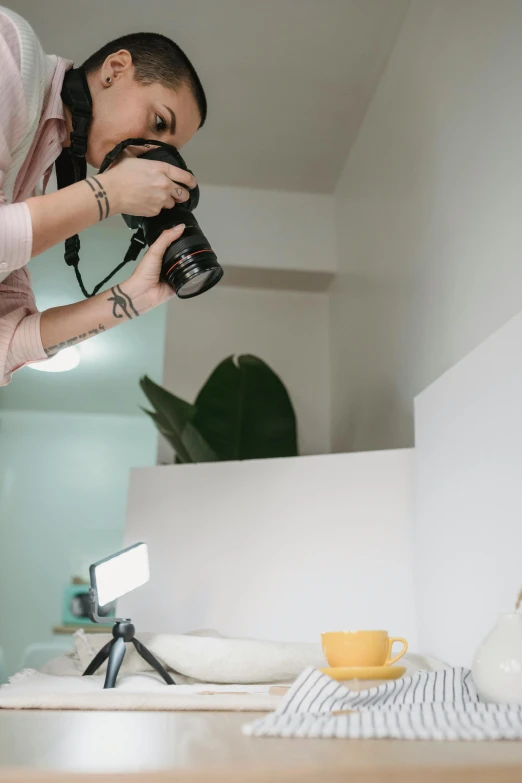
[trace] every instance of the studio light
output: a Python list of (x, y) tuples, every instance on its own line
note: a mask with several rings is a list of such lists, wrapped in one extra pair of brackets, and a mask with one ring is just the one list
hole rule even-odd
[(107, 558), (91, 566), (90, 570), (91, 584), (96, 588), (98, 605), (102, 607), (145, 584), (150, 580), (148, 553), (147, 544), (140, 543)]
[(77, 367), (80, 362), (80, 354), (79, 350), (75, 345), (60, 351), (54, 356), (39, 362), (33, 363), (26, 365), (32, 369), (47, 372), (63, 372), (71, 370)]
[(105, 607), (117, 599), (148, 582), (150, 577), (147, 545), (140, 542), (91, 565), (89, 570), (90, 574), (91, 587), (89, 592), (91, 621), (98, 623), (114, 623), (112, 631), (113, 639), (100, 650), (85, 671), (84, 676), (94, 674), (107, 659), (107, 671), (104, 688), (115, 688), (117, 676), (126, 652), (125, 643), (132, 643), (141, 657), (156, 670), (168, 685), (175, 685), (174, 681), (150, 651), (134, 637), (135, 627), (128, 618), (108, 618), (103, 615)]

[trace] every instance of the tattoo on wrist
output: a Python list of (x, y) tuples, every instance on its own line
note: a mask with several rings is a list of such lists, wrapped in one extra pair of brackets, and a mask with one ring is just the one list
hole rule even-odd
[(62, 342), (44, 349), (48, 359), (54, 356), (61, 350), (81, 342), (89, 337), (94, 336), (106, 330), (104, 326), (101, 322), (97, 328), (93, 329)]
[(123, 291), (120, 285), (115, 285), (111, 290), (112, 296), (108, 297), (108, 301), (113, 301), (113, 306), (112, 313), (114, 317), (120, 319), (125, 316), (129, 319), (140, 316), (134, 305), (130, 296)]
[(98, 179), (94, 176), (85, 180), (85, 181), (95, 195), (95, 198), (98, 205), (99, 213), (99, 220), (101, 221), (109, 216), (110, 207), (107, 195), (105, 189)]

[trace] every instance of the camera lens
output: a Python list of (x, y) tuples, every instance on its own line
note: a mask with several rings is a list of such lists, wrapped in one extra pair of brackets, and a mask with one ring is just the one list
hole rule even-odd
[(179, 298), (187, 299), (202, 293), (214, 286), (222, 277), (223, 271), (217, 261), (216, 255), (208, 245), (201, 242), (206, 239), (200, 232), (199, 236), (183, 236), (168, 248), (163, 258), (161, 278), (170, 284)]
[(163, 231), (182, 223), (186, 224), (182, 236), (168, 247), (163, 257), (160, 277), (172, 287), (179, 298), (190, 298), (206, 291), (215, 285), (223, 275), (223, 271), (214, 252), (191, 211), (183, 205), (177, 205), (175, 208), (161, 211), (158, 216), (143, 220), (143, 227), (147, 244), (151, 245)]

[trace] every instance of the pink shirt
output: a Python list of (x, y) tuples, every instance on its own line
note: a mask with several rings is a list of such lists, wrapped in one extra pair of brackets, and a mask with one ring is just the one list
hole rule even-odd
[(37, 183), (43, 178), (44, 193), (55, 160), (59, 156), (66, 133), (62, 101), (60, 95), (65, 73), (73, 63), (57, 57), (50, 90), (44, 101), (35, 136), (15, 180), (11, 199), (3, 190), (14, 154), (23, 136), (29, 113), (21, 71), (21, 55), (18, 31), (11, 18), (0, 10), (0, 386), (9, 383), (13, 371), (28, 363), (46, 358), (40, 335), (40, 314), (37, 309), (28, 271), (25, 266), (31, 258), (32, 242), (32, 225), (29, 209), (25, 200), (34, 194)]

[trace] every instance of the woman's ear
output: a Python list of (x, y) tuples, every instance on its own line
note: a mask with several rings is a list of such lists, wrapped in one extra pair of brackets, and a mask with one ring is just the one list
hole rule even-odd
[(99, 72), (99, 79), (104, 87), (108, 87), (120, 80), (127, 77), (132, 77), (133, 67), (132, 56), (127, 49), (122, 49), (108, 56), (102, 66)]

